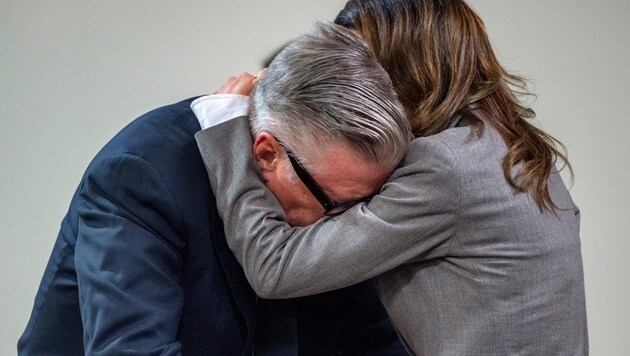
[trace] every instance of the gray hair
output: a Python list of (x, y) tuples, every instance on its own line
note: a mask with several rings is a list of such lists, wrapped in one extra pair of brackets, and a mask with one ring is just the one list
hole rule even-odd
[(361, 39), (343, 27), (330, 23), (318, 23), (313, 31), (289, 43), (272, 61), (266, 74), (256, 87), (251, 97), (250, 124), (253, 135), (270, 132), (292, 148), (310, 170), (318, 171), (310, 162), (315, 161), (313, 147), (324, 148), (331, 144), (343, 144), (359, 153), (367, 162), (390, 168), (395, 167), (403, 157), (412, 134), (405, 112), (396, 95), (390, 79), (373, 54)]

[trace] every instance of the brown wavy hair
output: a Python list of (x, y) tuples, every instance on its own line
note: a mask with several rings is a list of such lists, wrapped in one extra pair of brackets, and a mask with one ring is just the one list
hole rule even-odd
[[(374, 52), (381, 64), (389, 74), (399, 98), (407, 110), (411, 126), (416, 136), (429, 136), (447, 129), (452, 118), (461, 116), (475, 123), (476, 131), (480, 132), (485, 124), (494, 127), (505, 140), (508, 150), (502, 165), (506, 180), (514, 190), (530, 194), (542, 212), (559, 209), (550, 198), (548, 187), (548, 179), (558, 158), (573, 174), (567, 158), (566, 148), (557, 140), (528, 122), (536, 113), (519, 102), (517, 95), (528, 95), (526, 80), (506, 71), (499, 63), (493, 51), (483, 21), (463, 0), (350, 0), (334, 21), (359, 33)], [(512, 169), (517, 164), (523, 164), (514, 176)]]

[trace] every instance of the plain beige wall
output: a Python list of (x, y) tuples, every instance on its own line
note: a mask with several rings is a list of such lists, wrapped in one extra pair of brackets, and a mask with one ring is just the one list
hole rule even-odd
[[(0, 0), (0, 221), (0, 236), (4, 245), (0, 252), (1, 297), (0, 302), (0, 355), (14, 355), (16, 341), (25, 326), (40, 279), (71, 196), (88, 162), (105, 142), (133, 118), (153, 108), (216, 89), (229, 75), (258, 70), (262, 59), (287, 40), (309, 29), (315, 19), (331, 19), (343, 7), (344, 0), (192, 1), (164, 2), (143, 0), (125, 1), (32, 1)], [(630, 262), (625, 258), (630, 250), (629, 224), (623, 223), (630, 194), (625, 178), (630, 174), (627, 105), (630, 100), (630, 1), (542, 0), (473, 0), (469, 3), (482, 15), (499, 56), (508, 68), (533, 80), (539, 124), (566, 144), (577, 176), (571, 191), (582, 212), (582, 249), (584, 258), (591, 347), (593, 355), (617, 355), (630, 353), (626, 340), (630, 330), (629, 280)]]

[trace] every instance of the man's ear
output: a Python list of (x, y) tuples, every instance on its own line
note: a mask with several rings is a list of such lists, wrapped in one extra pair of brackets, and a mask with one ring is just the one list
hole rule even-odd
[(260, 168), (264, 172), (270, 172), (276, 169), (280, 160), (280, 151), (281, 147), (274, 137), (270, 133), (264, 132), (257, 135), (254, 140), (253, 147), (253, 154)]

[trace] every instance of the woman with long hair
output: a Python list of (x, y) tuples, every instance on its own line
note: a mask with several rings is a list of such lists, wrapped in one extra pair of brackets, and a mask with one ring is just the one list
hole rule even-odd
[[(482, 19), (462, 0), (368, 0), (348, 2), (335, 21), (363, 38), (389, 74), (407, 113), (415, 136), (407, 155), (377, 195), (338, 215), (326, 217), (307, 227), (288, 227), (279, 206), (254, 172), (246, 130), (231, 130), (229, 123), (197, 138), (209, 172), (226, 172), (209, 177), (214, 191), (231, 192), (216, 203), (224, 220), (227, 239), (254, 289), (264, 298), (281, 298), (308, 295), (346, 286), (377, 276), (381, 299), (410, 352), (422, 355), (582, 355), (588, 353), (583, 274), (579, 234), (579, 212), (555, 167), (556, 163), (571, 170), (562, 144), (527, 121), (535, 113), (517, 100), (525, 90), (525, 81), (502, 68), (493, 52)], [(315, 150), (292, 149), (291, 158), (297, 160)], [(314, 172), (306, 185), (311, 190), (322, 172)], [(229, 147), (219, 147), (227, 136), (232, 143)], [(210, 155), (220, 149), (227, 154)], [(315, 187), (326, 193), (326, 186)], [(308, 173), (309, 166), (300, 167)]]

